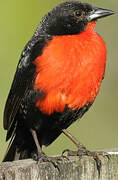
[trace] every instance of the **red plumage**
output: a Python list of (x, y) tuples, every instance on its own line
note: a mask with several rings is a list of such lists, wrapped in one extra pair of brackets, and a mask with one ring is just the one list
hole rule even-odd
[(57, 112), (64, 111), (66, 105), (72, 109), (79, 109), (85, 105), (93, 102), (95, 98), (99, 91), (101, 82), (104, 75), (106, 62), (106, 49), (104, 41), (95, 31), (95, 26), (96, 22), (94, 21), (87, 25), (85, 31), (80, 34), (75, 35), (55, 36), (52, 40), (48, 42), (43, 51), (42, 55), (36, 58), (34, 62), (36, 66), (36, 73), (41, 72), (37, 76), (35, 80), (34, 87), (35, 89), (39, 89), (46, 93), (46, 99), (40, 99), (36, 102), (36, 106), (44, 113), (50, 114), (56, 111)]

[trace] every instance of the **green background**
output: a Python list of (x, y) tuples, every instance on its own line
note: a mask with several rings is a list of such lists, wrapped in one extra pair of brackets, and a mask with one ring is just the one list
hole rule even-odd
[[(99, 150), (118, 147), (118, 119), (117, 115), (118, 111), (118, 13), (116, 15), (102, 19), (97, 23), (96, 30), (104, 39), (107, 45), (108, 54), (107, 57), (107, 66), (106, 71), (105, 78), (102, 85), (101, 90), (94, 103), (91, 109), (83, 117), (79, 123), (78, 121), (69, 128), (73, 135), (74, 135), (91, 150)], [(14, 0), (1, 0), (0, 5), (0, 159), (1, 161), (6, 150), (8, 143), (5, 142), (6, 131), (3, 130), (3, 112), (5, 103), (10, 87), (19, 58), (24, 46), (31, 37), (36, 28), (39, 23), (41, 18), (50, 10), (56, 5), (63, 1), (55, 0), (22, 0), (18, 1)], [(53, 155), (60, 154), (65, 148), (75, 149), (75, 146), (62, 134), (55, 142), (48, 147), (44, 148), (44, 151), (49, 155)], [(86, 2), (90, 3), (96, 6), (102, 7), (118, 11), (118, 0), (86, 0)]]

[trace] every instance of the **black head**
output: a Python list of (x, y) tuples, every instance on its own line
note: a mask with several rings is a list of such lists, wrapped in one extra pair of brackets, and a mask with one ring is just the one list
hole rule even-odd
[(77, 34), (85, 30), (86, 26), (89, 22), (109, 15), (114, 14), (114, 12), (110, 10), (99, 8), (93, 7), (90, 5), (86, 3), (82, 3), (77, 1), (68, 1), (70, 2), (66, 2), (62, 3), (56, 7), (43, 18), (41, 22), (40, 27), (45, 33), (52, 35), (60, 35), (73, 34)]

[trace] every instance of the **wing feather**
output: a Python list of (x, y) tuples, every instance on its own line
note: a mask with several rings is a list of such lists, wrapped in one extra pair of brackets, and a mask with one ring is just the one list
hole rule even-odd
[(41, 55), (43, 47), (45, 46), (47, 40), (51, 39), (50, 38), (49, 35), (46, 39), (46, 36), (40, 36), (37, 34), (32, 37), (32, 38), (28, 43), (24, 49), (24, 51), (22, 52), (20, 60), (17, 67), (13, 82), (7, 99), (4, 111), (3, 125), (4, 127), (8, 132), (7, 134), (8, 134), (6, 139), (8, 140), (12, 135), (14, 131), (16, 121), (15, 119), (16, 115), (19, 110), (21, 104), (31, 86), (34, 81), (35, 75), (36, 77), (35, 72), (36, 68), (34, 63), (32, 62), (40, 55)]

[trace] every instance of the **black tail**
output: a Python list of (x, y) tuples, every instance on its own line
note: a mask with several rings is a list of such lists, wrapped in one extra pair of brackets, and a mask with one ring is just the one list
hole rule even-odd
[(12, 161), (18, 160), (21, 159), (27, 159), (28, 157), (28, 152), (25, 151), (27, 150), (23, 151), (18, 151), (16, 144), (16, 137), (13, 137), (11, 140), (7, 149), (7, 151), (4, 157), (3, 162)]
[(11, 139), (10, 143), (7, 149), (7, 151), (4, 157), (3, 162), (9, 161), (13, 161), (15, 159), (16, 149), (16, 144), (15, 146), (16, 142), (15, 144), (15, 138), (13, 139)]

